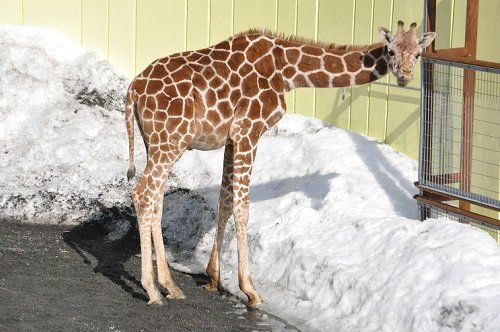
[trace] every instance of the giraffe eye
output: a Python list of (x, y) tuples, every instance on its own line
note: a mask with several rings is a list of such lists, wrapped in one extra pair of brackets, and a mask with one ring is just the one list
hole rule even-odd
[(389, 56), (392, 57), (395, 55), (394, 51), (393, 50), (389, 50), (388, 53)]

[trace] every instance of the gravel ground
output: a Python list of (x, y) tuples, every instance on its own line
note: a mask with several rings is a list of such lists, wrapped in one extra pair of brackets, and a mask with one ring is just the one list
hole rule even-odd
[(204, 275), (189, 275), (173, 271), (174, 278), (188, 298), (183, 300), (169, 301), (162, 307), (148, 307), (146, 294), (140, 284), (140, 265), (138, 236), (135, 230), (130, 231), (125, 238), (111, 242), (105, 240), (106, 230), (100, 223), (92, 223), (71, 227), (39, 225), (0, 220), (0, 331), (298, 331), (294, 327), (269, 314), (259, 310), (248, 310), (243, 303), (232, 295), (206, 292), (200, 286), (207, 281)]

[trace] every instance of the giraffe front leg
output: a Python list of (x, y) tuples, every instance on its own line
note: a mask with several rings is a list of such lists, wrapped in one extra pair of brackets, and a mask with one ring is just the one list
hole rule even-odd
[(203, 286), (204, 290), (213, 291), (217, 290), (222, 291), (222, 287), (220, 277), (220, 264), (221, 250), (223, 242), (225, 227), (229, 218), (231, 214), (231, 206), (228, 206), (228, 203), (224, 201), (222, 193), (221, 194), (218, 205), (217, 214), (217, 226), (216, 237), (213, 246), (209, 262), (206, 269), (206, 273), (209, 279), (209, 282)]
[(255, 289), (250, 275), (249, 262), (247, 232), (247, 225), (249, 217), (250, 193), (249, 195), (250, 178), (256, 151), (255, 143), (247, 143), (251, 139), (247, 138), (242, 140), (235, 148), (233, 183), (233, 213), (235, 218), (238, 256), (238, 274), (239, 286), (241, 290), (248, 298), (248, 306), (253, 308), (257, 307), (263, 303), (262, 298)]
[[(206, 269), (206, 273), (209, 279), (209, 281), (202, 287), (208, 291), (213, 291), (221, 289), (220, 274), (220, 249), (222, 245), (223, 241), (224, 231), (226, 223), (221, 220), (219, 216), (220, 212), (219, 212), (217, 218), (217, 228), (213, 246), (211, 253), (210, 259)], [(218, 211), (220, 211), (219, 207)]]
[(247, 230), (249, 203), (248, 197), (245, 199), (240, 199), (237, 205), (235, 203), (235, 215), (238, 257), (238, 276), (239, 286), (241, 290), (248, 297), (248, 306), (252, 308), (257, 307), (263, 303), (263, 301), (261, 297), (255, 289), (250, 274), (248, 253)]
[(203, 286), (206, 290), (211, 291), (218, 290), (222, 291), (222, 287), (220, 279), (220, 260), (225, 228), (226, 224), (232, 213), (233, 187), (232, 189), (233, 171), (233, 146), (230, 144), (225, 147), (224, 158), (223, 173), (221, 187), (217, 209), (217, 228), (212, 251), (209, 262), (207, 266), (206, 273), (209, 278), (209, 282)]

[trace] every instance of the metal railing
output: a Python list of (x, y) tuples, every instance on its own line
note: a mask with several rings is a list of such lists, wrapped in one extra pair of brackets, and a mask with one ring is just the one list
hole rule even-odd
[(419, 184), (421, 191), (426, 189), (458, 200), (462, 199), (459, 208), (470, 211), (469, 205), (474, 203), (500, 212), (500, 69), (436, 59), (424, 58), (422, 62), (421, 127), (420, 131)]

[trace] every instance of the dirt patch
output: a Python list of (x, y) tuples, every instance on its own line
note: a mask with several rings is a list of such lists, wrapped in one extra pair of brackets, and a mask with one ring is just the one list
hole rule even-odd
[(188, 298), (184, 300), (168, 301), (164, 307), (148, 307), (146, 294), (140, 284), (140, 265), (138, 236), (135, 230), (131, 229), (124, 238), (114, 241), (106, 241), (107, 229), (100, 223), (89, 223), (75, 227), (45, 226), (0, 220), (0, 330), (9, 331), (171, 331), (293, 331), (297, 329), (260, 310), (248, 311), (243, 303), (233, 296), (207, 292), (199, 287), (207, 281), (204, 275), (189, 275), (173, 271), (175, 279)]

